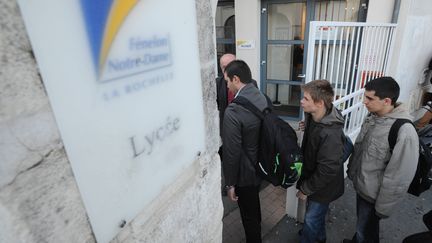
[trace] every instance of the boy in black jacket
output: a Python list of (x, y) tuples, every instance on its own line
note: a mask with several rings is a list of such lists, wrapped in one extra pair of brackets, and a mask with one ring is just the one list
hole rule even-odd
[(305, 113), (305, 121), (300, 123), (300, 128), (304, 128), (305, 131), (302, 144), (303, 162), (302, 173), (297, 185), (297, 197), (302, 200), (306, 200), (307, 205), (303, 229), (301, 235), (301, 243), (326, 242), (325, 223), (325, 217), (330, 203), (340, 197), (344, 191), (344, 177), (342, 156), (345, 138), (343, 132), (344, 120), (339, 110), (334, 107), (332, 103), (334, 95), (333, 89), (329, 82), (325, 80), (315, 80), (308, 83), (303, 86), (304, 95), (301, 101), (301, 105)]

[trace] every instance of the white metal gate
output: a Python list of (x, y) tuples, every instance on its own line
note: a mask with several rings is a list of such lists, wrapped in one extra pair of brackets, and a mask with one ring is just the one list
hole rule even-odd
[(331, 83), (335, 91), (334, 103), (342, 112), (345, 118), (344, 132), (352, 138), (357, 136), (364, 118), (367, 112), (362, 103), (365, 83), (375, 78), (382, 76), (387, 75), (388, 62), (391, 57), (396, 24), (378, 24), (364, 23), (312, 21), (310, 25), (307, 59), (306, 75), (305, 79), (306, 83), (316, 79), (326, 79)]

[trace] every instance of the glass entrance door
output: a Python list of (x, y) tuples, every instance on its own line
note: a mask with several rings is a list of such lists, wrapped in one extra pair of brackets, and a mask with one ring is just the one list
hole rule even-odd
[(301, 116), (300, 102), (301, 96), (301, 91), (300, 86), (303, 82), (305, 66), (305, 47), (309, 18), (307, 1), (262, 1), (262, 29), (261, 76), (263, 91), (269, 96), (273, 103), (276, 113), (286, 119), (298, 120)]
[(367, 5), (367, 0), (342, 0), (338, 1), (324, 0), (262, 0), (261, 5), (261, 88), (270, 98), (273, 102), (275, 108), (275, 112), (284, 119), (291, 120), (301, 120), (302, 110), (300, 106), (301, 92), (300, 88), (304, 81), (304, 75), (306, 68), (306, 62), (309, 26), (309, 22), (313, 20), (330, 21), (365, 21)]

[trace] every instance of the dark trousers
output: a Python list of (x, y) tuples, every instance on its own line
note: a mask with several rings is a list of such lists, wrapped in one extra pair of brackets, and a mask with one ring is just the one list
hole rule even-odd
[(379, 243), (379, 224), (380, 218), (376, 215), (375, 206), (374, 204), (367, 201), (362, 198), (357, 194), (357, 220), (356, 233), (353, 238), (353, 241), (357, 243)]
[(247, 243), (261, 243), (261, 215), (259, 195), (259, 186), (246, 186), (244, 187), (236, 187), (236, 194), (238, 197), (238, 204), (244, 229), (245, 230), (246, 240)]
[(432, 242), (432, 232), (430, 231), (426, 231), (428, 232), (423, 232), (414, 234), (409, 236), (404, 239), (402, 243), (425, 243)]
[(432, 210), (431, 210), (423, 216), (423, 221), (429, 230), (429, 231), (419, 233), (411, 235), (407, 237), (403, 240), (403, 243), (421, 243), (432, 242)]

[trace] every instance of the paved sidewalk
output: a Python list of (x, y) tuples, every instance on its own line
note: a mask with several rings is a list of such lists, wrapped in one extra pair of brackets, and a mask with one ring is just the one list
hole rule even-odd
[[(271, 185), (260, 191), (262, 215), (262, 231), (264, 243), (295, 243), (299, 242), (298, 231), (303, 227), (293, 219), (288, 218), (285, 214), (285, 190), (281, 188), (276, 188)], [(422, 221), (422, 215), (432, 209), (432, 189), (417, 197), (407, 195), (398, 205), (393, 215), (388, 219), (382, 220), (380, 226), (381, 243), (400, 243), (408, 235), (427, 230)], [(354, 232), (356, 219), (355, 208), (355, 194), (351, 182), (346, 179), (345, 184), (345, 192), (343, 196), (331, 204), (327, 218), (327, 243), (339, 243), (345, 238), (351, 238)], [(243, 229), (238, 208), (232, 206), (231, 211), (227, 212), (223, 220), (223, 243), (236, 243), (245, 242)]]

